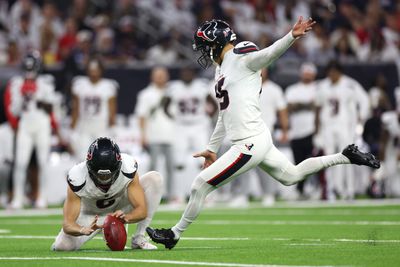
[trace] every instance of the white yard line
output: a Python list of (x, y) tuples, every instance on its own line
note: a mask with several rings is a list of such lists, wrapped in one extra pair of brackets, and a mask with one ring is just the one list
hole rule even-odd
[(377, 240), (373, 239), (367, 240), (363, 240), (345, 239), (333, 239), (333, 241), (338, 242), (349, 242), (366, 243), (375, 243), (373, 242), (380, 243), (400, 243), (400, 240)]
[[(400, 225), (400, 221), (296, 221), (268, 220), (200, 220), (195, 223), (201, 225), (369, 225), (392, 226), (396, 226)], [(61, 220), (20, 220), (6, 220), (0, 221), (0, 225), (52, 225), (57, 224), (61, 225)], [(154, 220), (153, 224), (157, 225), (164, 224), (172, 224), (176, 222), (172, 220)]]
[[(234, 220), (200, 220), (196, 221), (196, 225), (355, 225), (360, 226), (364, 225), (395, 226), (400, 226), (400, 221), (329, 221), (297, 220), (294, 221), (290, 220)], [(37, 220), (15, 219), (6, 219), (4, 220), (0, 220), (0, 225), (59, 225), (61, 226), (62, 220)], [(151, 223), (154, 225), (165, 225), (177, 223), (175, 220), (155, 220)]]
[[(227, 238), (221, 237), (223, 238), (205, 237), (182, 237), (181, 240), (198, 241), (240, 241), (262, 240), (279, 241), (284, 241), (315, 242), (343, 242), (366, 243), (374, 242), (379, 243), (400, 243), (400, 240), (394, 239), (396, 240), (377, 240), (369, 239), (371, 240), (359, 239), (324, 239), (326, 240), (310, 238), (297, 239), (293, 240), (293, 238), (282, 238), (278, 237), (272, 238), (259, 238), (237, 237)], [(0, 239), (41, 239), (54, 240), (57, 236), (42, 236), (20, 235), (0, 235)], [(103, 236), (98, 236), (93, 239), (103, 240)]]
[[(203, 212), (220, 210), (225, 211), (232, 211), (236, 210), (241, 211), (249, 211), (262, 208), (266, 210), (266, 212), (276, 209), (282, 210), (296, 208), (318, 208), (341, 207), (364, 207), (369, 206), (373, 207), (388, 206), (396, 206), (400, 205), (400, 199), (384, 199), (382, 200), (355, 200), (350, 202), (348, 201), (338, 201), (334, 203), (330, 203), (325, 201), (294, 201), (278, 202), (275, 206), (268, 208), (263, 207), (258, 203), (251, 203), (250, 207), (248, 207), (241, 209), (230, 208), (225, 204), (218, 204), (213, 207), (207, 207)], [(60, 215), (62, 214), (62, 208), (51, 208), (49, 209), (34, 209), (12, 210), (8, 209), (0, 210), (0, 217), (17, 217), (37, 216)], [(178, 212), (183, 211), (186, 205), (176, 208), (166, 205), (161, 205), (156, 212), (167, 212), (174, 211)]]
[(245, 240), (249, 240), (249, 238), (241, 238), (237, 237), (231, 238), (218, 238), (200, 237), (182, 237), (181, 240), (190, 240), (207, 241), (231, 241), (229, 240), (236, 241)]
[(214, 210), (206, 210), (201, 214), (208, 215), (212, 215), (235, 216), (283, 216), (303, 216), (301, 215), (312, 216), (328, 215), (337, 216), (379, 216), (383, 215), (396, 216), (400, 216), (400, 209), (378, 210), (337, 210), (333, 209), (323, 210), (301, 209), (295, 209), (291, 210), (287, 209), (285, 210), (281, 209), (277, 210), (266, 209), (264, 210), (222, 210), (218, 211)]
[(9, 229), (0, 229), (0, 234), (7, 234), (11, 232)]
[[(8, 261), (12, 260), (21, 261), (54, 260), (52, 261), (59, 260), (72, 260), (95, 261), (123, 262), (147, 263), (160, 264), (178, 265), (197, 266), (213, 266), (236, 267), (289, 267), (288, 265), (280, 265), (258, 264), (248, 264), (236, 263), (214, 262), (209, 262), (187, 261), (165, 260), (155, 260), (123, 258), (109, 258), (87, 257), (0, 257), (0, 261)], [(301, 265), (303, 266), (290, 265), (290, 267), (310, 267), (312, 266), (307, 266)], [(323, 265), (319, 267), (324, 267)]]
[(318, 243), (289, 243), (291, 244), (287, 244), (287, 246), (331, 246), (335, 244)]

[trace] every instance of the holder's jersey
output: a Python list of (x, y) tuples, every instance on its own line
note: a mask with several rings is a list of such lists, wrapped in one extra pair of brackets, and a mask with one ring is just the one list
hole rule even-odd
[[(220, 113), (227, 136), (231, 141), (235, 141), (250, 137), (255, 136), (267, 130), (267, 128), (262, 118), (262, 114), (260, 108), (260, 96), (262, 85), (261, 70), (254, 71), (249, 68), (246, 63), (245, 58), (249, 54), (244, 50), (241, 51), (240, 47), (245, 43), (253, 44), (249, 42), (242, 42), (226, 53), (221, 66), (217, 67), (215, 78), (216, 83), (215, 88), (215, 92), (219, 102), (220, 108)], [(258, 50), (254, 44), (251, 46), (243, 46), (249, 49), (254, 46)]]
[(72, 93), (78, 97), (79, 101), (79, 122), (84, 125), (98, 124), (102, 124), (104, 127), (108, 126), (109, 110), (108, 101), (117, 95), (118, 85), (116, 81), (109, 79), (101, 79), (96, 84), (92, 83), (88, 77), (82, 76), (74, 79), (72, 87)]
[(123, 153), (121, 154), (122, 160), (121, 170), (118, 177), (106, 193), (96, 186), (90, 177), (88, 171), (86, 164), (86, 161), (76, 165), (69, 171), (67, 179), (68, 184), (72, 191), (81, 198), (81, 212), (88, 214), (100, 215), (109, 213), (115, 211), (116, 207), (120, 207), (122, 202), (123, 203), (129, 204), (127, 192), (127, 187), (133, 179), (137, 170), (137, 163), (134, 158), (129, 155)]
[(204, 81), (200, 79), (196, 79), (189, 83), (185, 83), (182, 81), (174, 81), (170, 83), (170, 88), (167, 95), (171, 100), (173, 106), (175, 107), (174, 118), (178, 123), (187, 124), (191, 124), (202, 123), (207, 120), (206, 105), (207, 96), (209, 95), (209, 85)]

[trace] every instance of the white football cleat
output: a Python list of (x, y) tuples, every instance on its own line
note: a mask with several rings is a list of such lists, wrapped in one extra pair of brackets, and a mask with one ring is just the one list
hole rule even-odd
[(132, 249), (137, 249), (150, 250), (154, 250), (158, 249), (157, 246), (154, 245), (149, 242), (149, 238), (148, 240), (144, 235), (139, 235), (132, 237), (131, 245)]

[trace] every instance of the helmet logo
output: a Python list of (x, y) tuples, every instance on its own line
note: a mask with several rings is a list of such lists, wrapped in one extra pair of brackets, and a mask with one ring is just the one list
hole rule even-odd
[(91, 152), (87, 153), (87, 155), (86, 160), (89, 161), (92, 159), (93, 155), (93, 154), (94, 153)]
[(217, 37), (215, 33), (216, 33), (217, 27), (217, 23), (214, 21), (213, 21), (203, 30), (201, 30), (199, 29), (196, 34), (199, 37), (211, 42), (215, 40), (216, 40)]
[(116, 159), (117, 161), (121, 161), (122, 160), (121, 155), (120, 153), (116, 153)]

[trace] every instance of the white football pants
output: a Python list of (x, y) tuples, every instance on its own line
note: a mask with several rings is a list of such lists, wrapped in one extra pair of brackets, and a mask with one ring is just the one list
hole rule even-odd
[(310, 158), (297, 165), (292, 164), (283, 153), (278, 150), (273, 144), (269, 130), (264, 133), (234, 143), (231, 148), (211, 165), (200, 173), (193, 182), (189, 202), (181, 219), (172, 229), (177, 237), (196, 219), (204, 202), (205, 197), (212, 191), (235, 178), (238, 175), (258, 166), (276, 180), (285, 185), (292, 185), (304, 179), (309, 175), (318, 171), (324, 168), (340, 164), (350, 164), (349, 159), (340, 153), (321, 157)]

